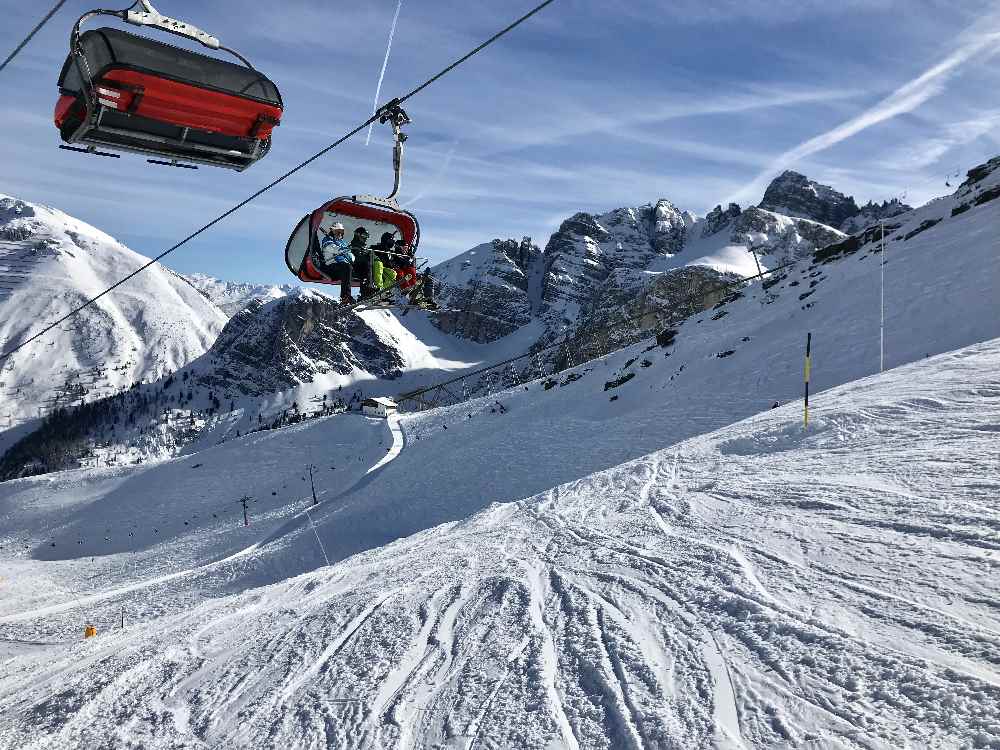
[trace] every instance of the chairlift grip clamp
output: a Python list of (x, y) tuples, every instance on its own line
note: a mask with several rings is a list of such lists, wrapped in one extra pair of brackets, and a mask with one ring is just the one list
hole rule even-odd
[[(137, 0), (132, 9), (126, 10), (124, 19), (127, 23), (138, 26), (149, 26), (158, 28), (170, 33), (193, 40), (211, 49), (219, 49), (221, 44), (219, 39), (192, 25), (160, 14), (148, 0)], [(135, 10), (137, 5), (141, 10)]]

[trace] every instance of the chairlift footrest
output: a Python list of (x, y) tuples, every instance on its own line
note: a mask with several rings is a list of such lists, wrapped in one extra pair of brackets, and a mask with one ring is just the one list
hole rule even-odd
[(174, 161), (168, 161), (152, 159), (147, 159), (147, 162), (151, 164), (172, 167), (195, 170), (199, 168), (197, 165), (182, 163)]
[(59, 149), (99, 156), (114, 158), (121, 158), (120, 154), (96, 150), (95, 148), (71, 146), (70, 145), (60, 144)]

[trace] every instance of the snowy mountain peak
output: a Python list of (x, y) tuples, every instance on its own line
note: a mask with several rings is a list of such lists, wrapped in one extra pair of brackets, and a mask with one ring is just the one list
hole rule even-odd
[(216, 304), (230, 317), (245, 308), (252, 300), (258, 300), (264, 303), (284, 296), (291, 293), (299, 287), (288, 284), (272, 285), (225, 281), (200, 273), (185, 275), (188, 281), (205, 296)]
[(832, 227), (839, 228), (849, 219), (857, 215), (860, 211), (853, 197), (846, 196), (829, 186), (810, 180), (804, 175), (795, 171), (787, 170), (773, 180), (766, 190), (762, 201), (758, 204), (760, 208), (793, 217), (813, 220)]
[[(178, 274), (156, 264), (120, 288), (93, 303), (38, 341), (11, 356), (0, 389), (0, 428), (18, 424), (61, 406), (98, 399), (140, 380), (154, 378), (182, 367), (206, 351), (224, 324), (225, 315)], [(24, 340), (44, 323), (58, 319), (149, 261), (103, 232), (60, 211), (9, 196), (0, 196), (0, 343), (6, 348)]]

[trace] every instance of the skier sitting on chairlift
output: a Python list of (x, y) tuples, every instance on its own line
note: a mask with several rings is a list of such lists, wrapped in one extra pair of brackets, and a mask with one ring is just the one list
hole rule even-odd
[(393, 286), (398, 275), (393, 268), (393, 254), (395, 250), (394, 236), (392, 232), (384, 232), (379, 243), (370, 247), (374, 254), (373, 263), (373, 278), (374, 284), (379, 290), (384, 290)]
[(318, 270), (329, 279), (341, 283), (341, 304), (349, 304), (355, 301), (351, 294), (352, 272), (352, 264), (354, 260), (350, 247), (344, 238), (345, 232), (344, 226), (338, 222), (333, 225), (324, 235), (321, 230), (320, 247), (320, 257), (316, 258)]
[(401, 279), (399, 285), (401, 290), (409, 293), (409, 303), (415, 306), (433, 310), (437, 309), (437, 305), (433, 299), (433, 280), (429, 273), (424, 273), (422, 283), (418, 284), (418, 276), (412, 247), (401, 240), (397, 240), (395, 244), (395, 254), (393, 258), (395, 262), (396, 272)]
[(369, 232), (364, 226), (358, 226), (350, 243), (350, 249), (354, 257), (353, 269), (355, 278), (359, 279), (361, 283), (360, 299), (366, 299), (375, 294), (377, 290), (373, 283), (372, 272), (372, 255), (368, 247)]

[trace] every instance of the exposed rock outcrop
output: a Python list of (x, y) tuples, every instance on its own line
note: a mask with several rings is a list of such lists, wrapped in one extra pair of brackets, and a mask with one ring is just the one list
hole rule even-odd
[(796, 218), (809, 219), (833, 227), (840, 227), (849, 219), (859, 214), (860, 210), (853, 197), (846, 196), (830, 187), (808, 179), (806, 176), (789, 169), (774, 179), (765, 192), (759, 207), (766, 210)]
[(843, 240), (845, 234), (833, 228), (810, 220), (781, 215), (755, 207), (751, 207), (743, 211), (733, 224), (732, 240), (734, 244), (741, 244), (761, 255), (771, 255), (782, 262), (786, 262), (803, 257), (826, 245)]
[(442, 331), (481, 343), (495, 341), (531, 321), (535, 304), (533, 297), (541, 296), (532, 290), (533, 281), (543, 273), (541, 251), (527, 236), (520, 241), (497, 239), (472, 249), (434, 268), (433, 272), (439, 301), (444, 310), (434, 316), (435, 323)]
[(203, 385), (231, 388), (247, 395), (260, 395), (280, 391), (314, 379), (318, 375), (331, 373), (348, 374), (355, 370), (362, 370), (382, 378), (395, 378), (404, 364), (396, 349), (379, 338), (360, 316), (343, 314), (337, 302), (321, 294), (307, 290), (296, 290), (292, 294), (264, 305), (255, 300), (242, 312), (230, 320), (206, 358), (211, 366), (204, 366), (197, 379)]

